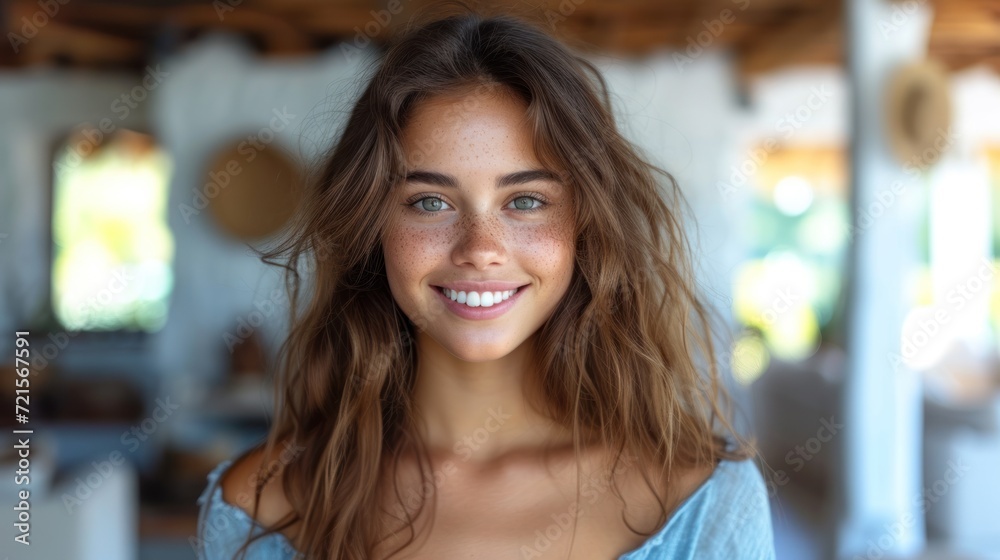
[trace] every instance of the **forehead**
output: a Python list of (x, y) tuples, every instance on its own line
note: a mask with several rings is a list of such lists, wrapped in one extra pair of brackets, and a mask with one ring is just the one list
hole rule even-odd
[(527, 119), (526, 104), (519, 98), (494, 91), (470, 90), (465, 92), (437, 95), (418, 102), (413, 109), (402, 134), (402, 144), (410, 164), (423, 165), (447, 162), (451, 164), (464, 161), (481, 165), (492, 162), (526, 162), (537, 163), (533, 150), (531, 127)]

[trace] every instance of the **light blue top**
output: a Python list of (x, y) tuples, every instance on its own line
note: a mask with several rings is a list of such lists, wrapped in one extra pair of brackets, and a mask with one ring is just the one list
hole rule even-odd
[[(681, 504), (664, 526), (639, 547), (621, 556), (617, 560), (775, 560), (775, 552), (767, 492), (763, 477), (752, 459), (740, 461), (721, 461), (711, 476)], [(208, 475), (208, 485), (198, 500), (200, 508), (197, 539), (193, 543), (201, 560), (231, 560), (253, 527), (255, 536), (264, 529), (243, 510), (222, 500), (222, 490), (217, 483), (222, 473), (233, 461), (229, 459), (222, 462)], [(292, 560), (298, 553), (282, 533), (274, 533), (253, 542), (247, 550), (246, 560)]]

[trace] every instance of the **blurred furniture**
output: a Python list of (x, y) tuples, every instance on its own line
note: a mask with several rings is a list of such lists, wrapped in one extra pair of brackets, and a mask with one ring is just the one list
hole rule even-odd
[[(108, 477), (101, 476), (93, 466), (82, 466), (63, 477), (53, 486), (48, 486), (44, 477), (32, 478), (30, 501), (30, 547), (15, 542), (12, 535), (0, 542), (0, 556), (28, 560), (135, 560), (138, 556), (138, 499), (136, 470), (126, 462), (115, 466)], [(4, 504), (13, 504), (14, 495), (7, 493), (16, 487), (12, 485), (4, 485)], [(64, 502), (66, 496), (84, 496), (77, 505), (68, 508)], [(89, 495), (79, 485), (87, 485), (90, 478)]]
[(834, 345), (823, 343), (812, 357), (797, 363), (784, 362), (773, 358), (767, 370), (752, 386), (754, 416), (759, 448), (769, 472), (764, 472), (771, 503), (777, 557), (810, 560), (824, 558), (823, 551), (832, 549), (833, 527), (836, 511), (837, 489), (835, 476), (841, 460), (842, 432), (836, 427), (845, 423), (841, 415), (843, 384), (844, 352)]
[(929, 376), (924, 408), (925, 413), (924, 488), (922, 498), (926, 502), (928, 534), (930, 539), (996, 554), (1000, 551), (1000, 515), (997, 510), (1000, 499), (1000, 378), (983, 371), (972, 372), (953, 361), (940, 368), (937, 376)]

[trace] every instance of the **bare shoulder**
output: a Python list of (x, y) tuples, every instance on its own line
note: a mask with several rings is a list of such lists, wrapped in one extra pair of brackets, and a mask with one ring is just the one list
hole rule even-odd
[(626, 502), (633, 504), (640, 511), (647, 511), (654, 520), (662, 513), (660, 500), (662, 496), (669, 517), (690, 497), (707, 483), (717, 468), (716, 464), (676, 467), (668, 480), (661, 480), (656, 489), (658, 497), (650, 492), (649, 482), (656, 480), (655, 469), (650, 465), (645, 465), (647, 469), (645, 477), (639, 469), (633, 469), (627, 473), (624, 483)]
[(605, 450), (599, 450), (585, 459), (590, 479), (609, 478), (605, 475), (613, 475), (623, 498), (630, 508), (647, 512), (654, 518), (662, 514), (663, 505), (670, 514), (687, 499), (705, 485), (715, 472), (718, 464), (703, 464), (692, 466), (676, 466), (669, 475), (669, 479), (660, 479), (659, 475), (663, 474), (659, 466), (632, 456), (626, 455), (619, 458), (619, 462), (613, 466), (610, 462), (614, 456)]
[(678, 506), (699, 489), (713, 476), (718, 464), (709, 464), (696, 467), (692, 467), (682, 470), (680, 474), (678, 483), (679, 489), (676, 506)]
[[(269, 528), (278, 524), (292, 509), (282, 487), (281, 478), (285, 472), (279, 451), (275, 451), (272, 456), (264, 457), (265, 448), (261, 446), (233, 462), (220, 479), (220, 484), (224, 501), (243, 510), (261, 525)], [(259, 506), (254, 518), (255, 494), (258, 477), (262, 467), (265, 473), (274, 473), (267, 482), (261, 493)], [(282, 531), (287, 537), (294, 537), (294, 525)]]

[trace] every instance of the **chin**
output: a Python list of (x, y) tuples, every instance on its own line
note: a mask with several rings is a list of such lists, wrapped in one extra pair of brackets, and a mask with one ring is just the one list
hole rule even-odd
[(467, 362), (477, 363), (498, 360), (508, 355), (512, 352), (513, 348), (499, 345), (491, 345), (487, 348), (462, 345), (464, 346), (449, 348), (448, 351), (455, 357)]
[(438, 343), (452, 355), (461, 360), (474, 363), (488, 362), (501, 359), (513, 352), (519, 346), (508, 340), (492, 340), (488, 342), (478, 342), (466, 339), (439, 339)]

